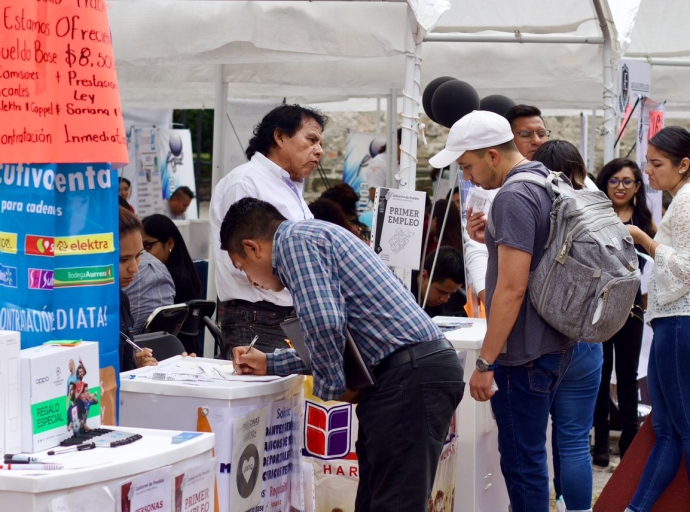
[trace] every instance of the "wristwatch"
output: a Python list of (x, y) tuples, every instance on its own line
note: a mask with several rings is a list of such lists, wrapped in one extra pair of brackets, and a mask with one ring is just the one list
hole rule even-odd
[(498, 365), (497, 363), (490, 364), (488, 361), (480, 356), (480, 357), (477, 358), (476, 365), (476, 369), (480, 372), (495, 371)]

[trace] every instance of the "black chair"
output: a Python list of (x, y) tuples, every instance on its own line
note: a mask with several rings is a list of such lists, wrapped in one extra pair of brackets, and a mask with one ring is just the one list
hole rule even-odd
[(162, 331), (158, 332), (152, 332), (144, 334), (134, 335), (134, 342), (142, 348), (150, 348), (153, 353), (153, 357), (160, 361), (179, 355), (185, 352), (185, 348), (179, 339), (167, 332)]
[(175, 336), (178, 334), (188, 314), (188, 308), (186, 303), (163, 306), (155, 309), (149, 316), (141, 330), (140, 334), (163, 331), (167, 332)]
[(187, 318), (179, 334), (186, 339), (195, 339), (196, 343), (196, 347), (186, 346), (189, 353), (194, 352), (198, 354), (203, 353), (203, 335), (205, 327), (209, 329), (214, 339), (216, 352), (217, 354), (222, 346), (222, 335), (220, 330), (212, 319), (217, 305), (214, 301), (198, 299), (200, 300), (191, 300), (186, 303), (188, 310)]

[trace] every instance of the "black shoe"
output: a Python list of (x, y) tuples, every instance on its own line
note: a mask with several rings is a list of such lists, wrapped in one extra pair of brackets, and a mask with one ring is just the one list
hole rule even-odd
[(593, 456), (592, 460), (593, 464), (602, 467), (608, 467), (610, 460), (609, 454), (608, 450), (604, 451), (595, 450)]

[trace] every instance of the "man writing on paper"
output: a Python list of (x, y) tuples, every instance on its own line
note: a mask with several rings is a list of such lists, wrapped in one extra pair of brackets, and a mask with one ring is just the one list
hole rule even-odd
[[(253, 287), (276, 291), (287, 289), (292, 297), (310, 355), (315, 395), (324, 400), (358, 401), (359, 434), (356, 447), (360, 477), (355, 510), (384, 512), (425, 510), (443, 443), (453, 414), (463, 394), (463, 370), (452, 346), (416, 303), (411, 294), (369, 247), (341, 227), (315, 220), (289, 222), (271, 204), (246, 197), (231, 206), (220, 229), (221, 248), (228, 253), (234, 267), (244, 272)], [(241, 372), (258, 375), (303, 373), (306, 368), (293, 349), (282, 349), (269, 354), (239, 346), (234, 349), (234, 358)], [(365, 360), (372, 370), (379, 384), (356, 393), (348, 390), (342, 362), (347, 327)]]

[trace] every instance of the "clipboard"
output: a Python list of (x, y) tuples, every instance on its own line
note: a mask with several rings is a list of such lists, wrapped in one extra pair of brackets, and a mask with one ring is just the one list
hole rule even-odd
[[(364, 360), (361, 353), (354, 340), (348, 328), (346, 328), (344, 333), (346, 338), (346, 344), (343, 356), (343, 363), (347, 387), (352, 390), (363, 389), (369, 387), (375, 387), (377, 384), (373, 374)], [(303, 335), (301, 331), (299, 318), (295, 317), (286, 320), (280, 324), (283, 331), (291, 342), (298, 355), (310, 372), (311, 370), (311, 355), (306, 345)]]

